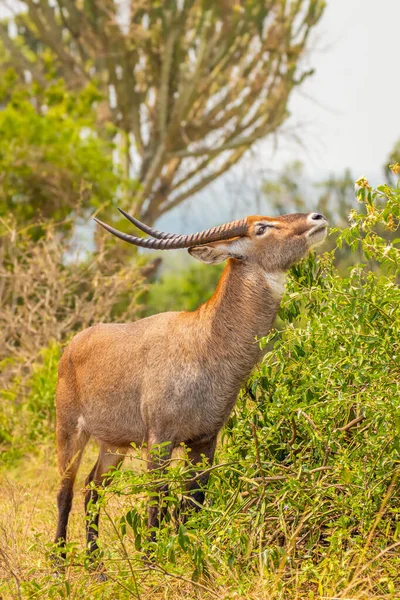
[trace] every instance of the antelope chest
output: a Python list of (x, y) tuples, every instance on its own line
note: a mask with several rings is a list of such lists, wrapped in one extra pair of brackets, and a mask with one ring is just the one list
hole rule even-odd
[(216, 435), (227, 419), (235, 403), (241, 384), (241, 380), (224, 371), (224, 367), (221, 363), (218, 367), (208, 368), (197, 363), (181, 362), (167, 382), (160, 382), (146, 391), (142, 399), (143, 417), (150, 431), (155, 427), (159, 428), (166, 440), (173, 440), (177, 443), (206, 435)]

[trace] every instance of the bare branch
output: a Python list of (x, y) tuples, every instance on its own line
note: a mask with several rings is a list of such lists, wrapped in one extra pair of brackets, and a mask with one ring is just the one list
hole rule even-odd
[(182, 203), (182, 202), (200, 191), (215, 180), (229, 169), (235, 164), (236, 164), (249, 147), (245, 147), (239, 149), (234, 153), (213, 173), (205, 177), (192, 187), (185, 192), (178, 196), (161, 207), (158, 213), (158, 217)]
[(171, 24), (170, 30), (166, 42), (162, 60), (161, 74), (161, 78), (158, 101), (158, 124), (160, 139), (165, 139), (167, 131), (167, 118), (168, 114), (169, 92), (170, 75), (171, 69), (173, 52), (175, 43), (178, 36), (179, 30), (176, 24)]
[(74, 58), (66, 48), (62, 42), (62, 30), (58, 25), (54, 17), (54, 9), (50, 7), (47, 0), (40, 0), (38, 5), (32, 0), (25, 0), (28, 7), (29, 14), (33, 21), (41, 37), (57, 55), (63, 65), (66, 74), (72, 85), (76, 85), (79, 76), (78, 71), (85, 82), (88, 77), (84, 70), (80, 68)]

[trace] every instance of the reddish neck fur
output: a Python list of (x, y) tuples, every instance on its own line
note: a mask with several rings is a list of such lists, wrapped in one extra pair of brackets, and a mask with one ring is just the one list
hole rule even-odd
[(208, 340), (212, 353), (218, 352), (236, 357), (246, 376), (259, 359), (261, 354), (257, 340), (267, 334), (272, 327), (279, 308), (280, 299), (269, 286), (264, 272), (261, 267), (230, 259), (225, 268), (213, 296), (194, 313), (204, 328), (208, 330)]

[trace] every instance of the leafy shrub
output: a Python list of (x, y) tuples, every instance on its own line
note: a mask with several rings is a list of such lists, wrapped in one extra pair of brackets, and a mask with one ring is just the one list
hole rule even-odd
[(31, 373), (21, 386), (21, 377), (15, 377), (11, 384), (7, 388), (0, 391), (1, 402), (0, 419), (0, 456), (2, 464), (12, 464), (25, 453), (35, 451), (35, 445), (39, 442), (54, 440), (55, 426), (55, 393), (59, 359), (61, 355), (61, 347), (59, 343), (52, 342), (49, 347), (41, 350), (36, 362), (31, 368)]
[[(79, 209), (110, 204), (117, 189), (118, 179), (114, 171), (112, 160), (113, 144), (95, 134), (93, 104), (101, 98), (95, 88), (90, 85), (77, 96), (66, 92), (61, 83), (53, 85), (40, 96), (34, 95), (35, 90), (23, 91), (16, 89), (7, 105), (0, 113), (0, 217), (6, 216), (11, 212), (20, 224), (27, 225), (30, 221), (43, 219), (61, 220)], [(31, 235), (38, 238), (42, 233), (41, 227), (29, 229)]]
[(388, 157), (385, 168), (387, 174), (388, 174), (389, 178), (392, 182), (395, 181), (396, 175), (400, 174), (400, 138), (395, 144), (391, 152)]

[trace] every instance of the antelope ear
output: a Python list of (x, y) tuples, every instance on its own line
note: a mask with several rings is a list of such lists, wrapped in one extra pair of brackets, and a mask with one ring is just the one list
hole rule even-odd
[(234, 240), (230, 240), (219, 242), (215, 242), (211, 244), (193, 247), (188, 249), (189, 254), (198, 260), (207, 264), (218, 264), (230, 258), (234, 258), (238, 260), (242, 260), (245, 259), (241, 245), (238, 239)]

